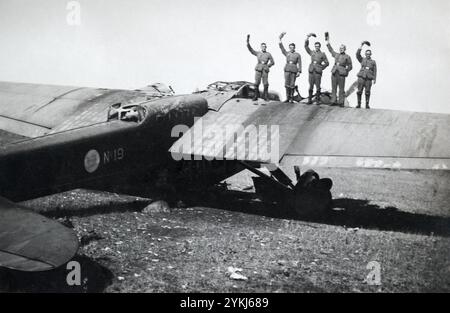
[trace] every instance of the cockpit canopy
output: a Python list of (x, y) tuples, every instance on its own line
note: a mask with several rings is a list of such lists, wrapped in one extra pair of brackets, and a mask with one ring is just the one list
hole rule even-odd
[(244, 86), (249, 85), (251, 85), (250, 86), (254, 84), (244, 81), (228, 82), (222, 81), (218, 81), (208, 85), (207, 88), (209, 90), (228, 91), (234, 91), (238, 90)]
[(127, 104), (117, 103), (110, 106), (108, 113), (108, 121), (114, 120), (118, 120), (132, 122), (136, 122), (138, 123), (144, 120), (147, 113), (147, 109), (139, 103), (129, 103)]

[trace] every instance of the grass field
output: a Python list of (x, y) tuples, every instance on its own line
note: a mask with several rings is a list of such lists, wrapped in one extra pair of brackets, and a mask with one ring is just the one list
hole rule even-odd
[[(288, 219), (251, 201), (252, 190), (248, 186), (250, 180), (246, 172), (230, 179), (230, 190), (247, 190), (242, 194), (229, 192), (212, 200), (194, 202), (182, 207), (165, 210), (142, 211), (152, 200), (102, 192), (78, 190), (26, 202), (25, 204), (50, 216), (56, 216), (67, 225), (74, 228), (80, 239), (81, 247), (75, 260), (80, 261), (83, 281), (81, 286), (70, 287), (66, 283), (67, 270), (63, 268), (51, 272), (30, 274), (5, 271), (0, 272), (4, 289), (11, 291), (160, 292), (430, 292), (450, 292), (450, 213), (449, 202), (450, 174), (446, 171), (438, 172), (332, 169), (318, 170), (321, 175), (333, 178), (333, 209), (325, 216), (312, 218)], [(371, 285), (366, 279), (371, 270), (367, 265), (375, 260), (380, 266), (380, 285)], [(238, 267), (247, 280), (230, 279), (229, 267)]]

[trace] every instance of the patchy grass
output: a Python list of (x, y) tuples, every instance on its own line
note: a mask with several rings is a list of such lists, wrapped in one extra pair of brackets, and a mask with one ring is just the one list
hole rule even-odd
[[(171, 213), (146, 214), (139, 212), (110, 213), (70, 218), (83, 244), (79, 252), (84, 282), (81, 291), (127, 292), (359, 292), (411, 292), (450, 291), (450, 242), (449, 238), (349, 228), (281, 219), (208, 208), (173, 209)], [(66, 271), (60, 270), (56, 273), (39, 276), (27, 284), (15, 283), (17, 290), (28, 291), (80, 291), (64, 285)], [(370, 271), (366, 267), (371, 260), (381, 264), (381, 286), (369, 286), (364, 280)], [(241, 267), (248, 281), (237, 281), (229, 279), (228, 266)], [(40, 280), (49, 282), (45, 275), (50, 275), (56, 285), (39, 284)]]
[[(99, 262), (116, 274), (112, 284), (105, 291), (192, 292), (322, 292), (336, 291), (341, 292), (372, 291), (404, 292), (450, 291), (449, 238), (432, 237), (399, 233), (349, 229), (341, 227), (270, 218), (206, 208), (178, 209), (169, 214), (158, 214), (151, 216), (135, 213), (110, 214), (106, 216), (96, 216), (87, 224), (82, 220), (76, 221), (76, 229), (99, 232), (98, 226), (108, 220), (121, 222), (121, 229), (105, 230), (107, 238), (83, 247), (82, 253), (91, 258), (110, 259)], [(381, 266), (381, 286), (369, 286), (364, 280), (370, 271), (366, 267), (370, 261), (378, 261)], [(227, 271), (228, 266), (243, 268), (242, 274), (250, 278), (244, 282), (230, 280)]]

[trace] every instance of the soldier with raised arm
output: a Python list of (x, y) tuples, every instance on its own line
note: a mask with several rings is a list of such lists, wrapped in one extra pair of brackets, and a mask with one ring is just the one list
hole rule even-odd
[(375, 60), (372, 59), (372, 52), (370, 49), (366, 50), (364, 59), (361, 55), (361, 51), (364, 45), (370, 46), (370, 42), (364, 41), (361, 46), (356, 52), (356, 56), (358, 60), (361, 64), (361, 68), (358, 74), (358, 88), (357, 95), (358, 103), (356, 108), (361, 108), (361, 103), (363, 90), (365, 90), (366, 109), (370, 109), (369, 104), (371, 92), (372, 82), (373, 80), (373, 84), (376, 84), (377, 72), (377, 66)]
[(316, 88), (316, 104), (320, 104), (321, 86), (321, 80), (323, 71), (329, 64), (326, 54), (320, 50), (321, 48), (321, 42), (314, 42), (315, 49), (313, 52), (309, 47), (309, 37), (316, 37), (316, 35), (312, 33), (307, 35), (305, 43), (305, 48), (307, 52), (311, 57), (311, 63), (309, 67), (309, 89), (308, 104), (312, 104), (312, 100), (314, 85)]
[[(353, 67), (351, 57), (346, 54), (346, 46), (342, 44), (340, 47), (339, 53), (335, 52), (330, 44), (329, 40), (328, 33), (325, 34), (328, 49), (332, 56), (335, 60), (335, 63), (332, 69), (332, 100), (331, 98), (332, 105), (338, 105), (343, 107), (345, 98), (345, 82), (346, 78)], [(337, 98), (337, 88), (339, 91)]]
[(286, 51), (282, 42), (282, 39), (286, 33), (284, 31), (279, 37), (279, 45), (282, 52), (286, 57), (287, 62), (284, 69), (285, 80), (286, 96), (286, 102), (293, 102), (296, 78), (298, 77), (302, 71), (301, 58), (300, 54), (295, 51), (295, 44), (291, 43), (289, 46), (289, 51)]
[(250, 42), (250, 35), (247, 35), (247, 47), (251, 54), (256, 55), (258, 62), (255, 68), (255, 94), (253, 100), (256, 101), (259, 97), (259, 86), (262, 80), (264, 88), (263, 99), (267, 101), (268, 99), (268, 87), (269, 89), (268, 75), (271, 67), (275, 64), (272, 56), (267, 50), (267, 45), (264, 43), (261, 44), (261, 51), (256, 51), (251, 47)]

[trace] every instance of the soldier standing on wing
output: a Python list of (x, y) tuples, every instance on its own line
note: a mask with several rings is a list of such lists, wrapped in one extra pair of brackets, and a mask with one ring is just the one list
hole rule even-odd
[(255, 94), (253, 100), (256, 101), (259, 97), (259, 86), (262, 80), (264, 88), (263, 99), (267, 101), (268, 99), (268, 86), (269, 88), (268, 77), (269, 69), (275, 64), (272, 55), (266, 51), (267, 45), (264, 43), (261, 44), (261, 51), (256, 51), (251, 47), (250, 42), (250, 35), (247, 35), (247, 47), (251, 53), (257, 57), (258, 63), (255, 68)]
[(309, 67), (309, 91), (308, 104), (312, 104), (313, 89), (316, 85), (316, 104), (320, 104), (321, 83), (322, 73), (325, 68), (329, 66), (329, 62), (325, 53), (320, 50), (321, 46), (320, 42), (314, 42), (315, 49), (313, 52), (309, 47), (309, 39), (311, 36), (315, 37), (317, 36), (314, 33), (308, 34), (305, 43), (305, 48), (307, 52), (311, 57), (311, 63)]
[(286, 33), (284, 31), (279, 37), (279, 45), (282, 52), (286, 57), (287, 62), (284, 69), (285, 79), (286, 95), (286, 99), (285, 103), (288, 102), (293, 102), (293, 96), (295, 88), (295, 83), (296, 79), (302, 71), (301, 58), (300, 54), (295, 51), (295, 44), (291, 43), (289, 46), (290, 51), (286, 51), (282, 43), (282, 39)]
[[(335, 64), (332, 69), (332, 100), (331, 98), (332, 105), (338, 105), (342, 107), (344, 106), (345, 92), (345, 80), (349, 73), (352, 69), (352, 61), (350, 56), (346, 54), (346, 46), (342, 44), (340, 47), (340, 52), (338, 53), (334, 51), (329, 42), (328, 33), (325, 33), (325, 39), (330, 53), (335, 60)], [(337, 99), (337, 90), (339, 87), (339, 96)]]
[(361, 46), (356, 52), (356, 56), (358, 60), (361, 64), (361, 69), (358, 74), (358, 89), (357, 94), (358, 104), (355, 108), (361, 108), (361, 101), (363, 90), (365, 90), (366, 109), (370, 109), (369, 104), (370, 97), (371, 93), (372, 82), (373, 80), (373, 84), (376, 84), (377, 72), (377, 66), (375, 60), (372, 59), (372, 51), (368, 49), (365, 53), (365, 59), (361, 55), (361, 50), (365, 44), (370, 46), (370, 42), (364, 41)]

